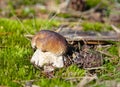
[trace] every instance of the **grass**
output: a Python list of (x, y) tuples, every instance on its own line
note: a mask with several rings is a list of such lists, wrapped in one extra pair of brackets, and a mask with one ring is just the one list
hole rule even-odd
[[(55, 78), (51, 79), (49, 79), (41, 75), (39, 70), (33, 67), (34, 66), (30, 63), (30, 59), (33, 53), (30, 43), (24, 36), (24, 34), (28, 34), (29, 33), (33, 34), (41, 29), (50, 29), (59, 25), (60, 24), (58, 21), (54, 20), (43, 20), (39, 19), (35, 20), (36, 19), (28, 20), (23, 20), (21, 23), (20, 20), (16, 20), (1, 18), (0, 21), (0, 85), (4, 86), (15, 87), (19, 87), (23, 86), (20, 84), (24, 84), (26, 80), (35, 80), (34, 84), (39, 85), (42, 87), (74, 87), (79, 82), (70, 81), (66, 81), (65, 78), (78, 77), (82, 77), (85, 75), (86, 71), (87, 70), (81, 69), (73, 65), (67, 68), (64, 68), (56, 71), (55, 76)], [(120, 78), (120, 74), (118, 69), (117, 71), (117, 67), (119, 67), (119, 60), (120, 60), (118, 55), (118, 44), (115, 44), (109, 48), (108, 51), (108, 52), (114, 56), (115, 56), (116, 60), (112, 61), (111, 57), (106, 57), (105, 64), (102, 66), (106, 67), (106, 68), (99, 72), (98, 76), (100, 80), (107, 80), (116, 79), (120, 81), (119, 76)], [(104, 87), (99, 85), (95, 87)], [(99, 25), (102, 26), (104, 25)]]
[(112, 30), (111, 26), (107, 24), (105, 24), (98, 22), (92, 23), (91, 21), (91, 23), (87, 21), (85, 22), (84, 22), (81, 24), (83, 27), (85, 31), (90, 31), (90, 30), (94, 31), (103, 32)]
[[(19, 87), (23, 86), (18, 82), (29, 80), (33, 80), (31, 79), (37, 80), (35, 83), (40, 85), (44, 87), (52, 87), (57, 86), (62, 87), (66, 86), (69, 87), (73, 87), (73, 83), (67, 82), (63, 80), (61, 80), (61, 76), (60, 78), (49, 79), (44, 77), (40, 77), (40, 71), (34, 68), (32, 64), (30, 63), (30, 59), (33, 53), (32, 49), (31, 48), (30, 41), (27, 40), (24, 36), (24, 34), (32, 33), (32, 34), (41, 29), (49, 29), (52, 27), (58, 26), (59, 24), (60, 23), (54, 20), (50, 21), (51, 20), (40, 20), (42, 19), (36, 20), (36, 24), (34, 21), (35, 20), (26, 20), (22, 21), (22, 23), (17, 20), (11, 20), (3, 18), (4, 19), (0, 19), (0, 79), (0, 85), (14, 87)], [(65, 70), (64, 69), (60, 72), (59, 70), (59, 73), (56, 73), (56, 76), (59, 76), (63, 73), (61, 72)], [(67, 74), (71, 69), (70, 67), (68, 72), (67, 70)], [(82, 71), (78, 69), (78, 72), (79, 71), (81, 72)], [(76, 69), (77, 71), (77, 68), (75, 68)]]

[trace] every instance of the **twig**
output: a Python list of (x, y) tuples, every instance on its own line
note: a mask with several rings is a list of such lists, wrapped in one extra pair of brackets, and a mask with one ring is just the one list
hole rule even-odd
[(64, 77), (63, 79), (67, 80), (71, 80), (82, 79), (84, 77)]
[(90, 68), (85, 68), (83, 69), (89, 70), (93, 70), (100, 69), (104, 69), (106, 67), (94, 67)]
[(97, 51), (105, 55), (110, 57), (114, 57), (114, 56), (106, 52), (101, 51)]
[(97, 51), (107, 56), (113, 57), (113, 56), (107, 53), (102, 51)]
[(112, 25), (111, 26), (114, 30), (115, 32), (116, 30), (116, 33), (120, 34), (120, 28), (119, 30), (116, 26)]
[[(71, 10), (70, 9), (64, 10), (58, 10), (60, 11), (55, 13), (59, 14), (69, 14), (73, 16), (79, 17), (83, 16), (84, 18), (84, 16), (92, 13), (97, 9), (100, 7), (101, 3), (98, 4), (98, 5), (93, 8), (90, 9), (90, 10), (83, 12)], [(66, 3), (65, 5), (67, 5)]]
[(18, 15), (15, 15), (13, 11), (11, 12), (17, 20), (21, 25), (24, 30), (29, 34), (30, 34), (29, 31), (27, 31), (26, 27), (24, 25), (21, 21), (17, 16)]
[(76, 36), (68, 35), (64, 35), (65, 38), (69, 41), (78, 41), (82, 40), (91, 41), (120, 41), (120, 38), (117, 36)]
[(85, 76), (80, 82), (77, 86), (78, 87), (85, 87), (85, 85), (86, 85), (90, 82), (97, 79), (97, 76), (95, 75), (91, 76)]
[(29, 40), (31, 40), (33, 36), (34, 35), (28, 34), (30, 35), (25, 35), (23, 36)]

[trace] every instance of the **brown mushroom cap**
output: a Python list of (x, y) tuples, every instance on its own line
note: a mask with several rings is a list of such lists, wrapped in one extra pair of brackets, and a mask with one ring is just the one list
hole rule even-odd
[(41, 30), (41, 31), (34, 35), (33, 39), (32, 37), (32, 42), (31, 43), (33, 48), (36, 47), (38, 49), (42, 50), (44, 52), (51, 52), (57, 55), (62, 55), (66, 53), (68, 44), (65, 38), (61, 35), (53, 31), (47, 30)]

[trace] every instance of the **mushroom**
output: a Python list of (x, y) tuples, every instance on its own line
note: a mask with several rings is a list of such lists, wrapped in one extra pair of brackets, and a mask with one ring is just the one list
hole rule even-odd
[(58, 68), (62, 68), (64, 66), (63, 55), (65, 55), (67, 51), (68, 45), (68, 44), (65, 38), (61, 35), (53, 31), (47, 30), (43, 30), (39, 31), (37, 34), (36, 33), (33, 37), (31, 42), (32, 48), (36, 48), (36, 50), (31, 59), (31, 63), (32, 63), (40, 67), (42, 67), (47, 64), (49, 65), (50, 63), (53, 67)]

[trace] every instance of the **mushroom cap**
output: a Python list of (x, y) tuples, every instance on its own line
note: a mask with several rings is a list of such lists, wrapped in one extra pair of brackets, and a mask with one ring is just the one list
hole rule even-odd
[(67, 50), (68, 44), (65, 38), (61, 35), (53, 31), (47, 30), (41, 30), (41, 31), (34, 35), (31, 42), (32, 47), (35, 48), (35, 46), (38, 50), (39, 49), (44, 52), (50, 52), (57, 55), (61, 55), (65, 54)]

